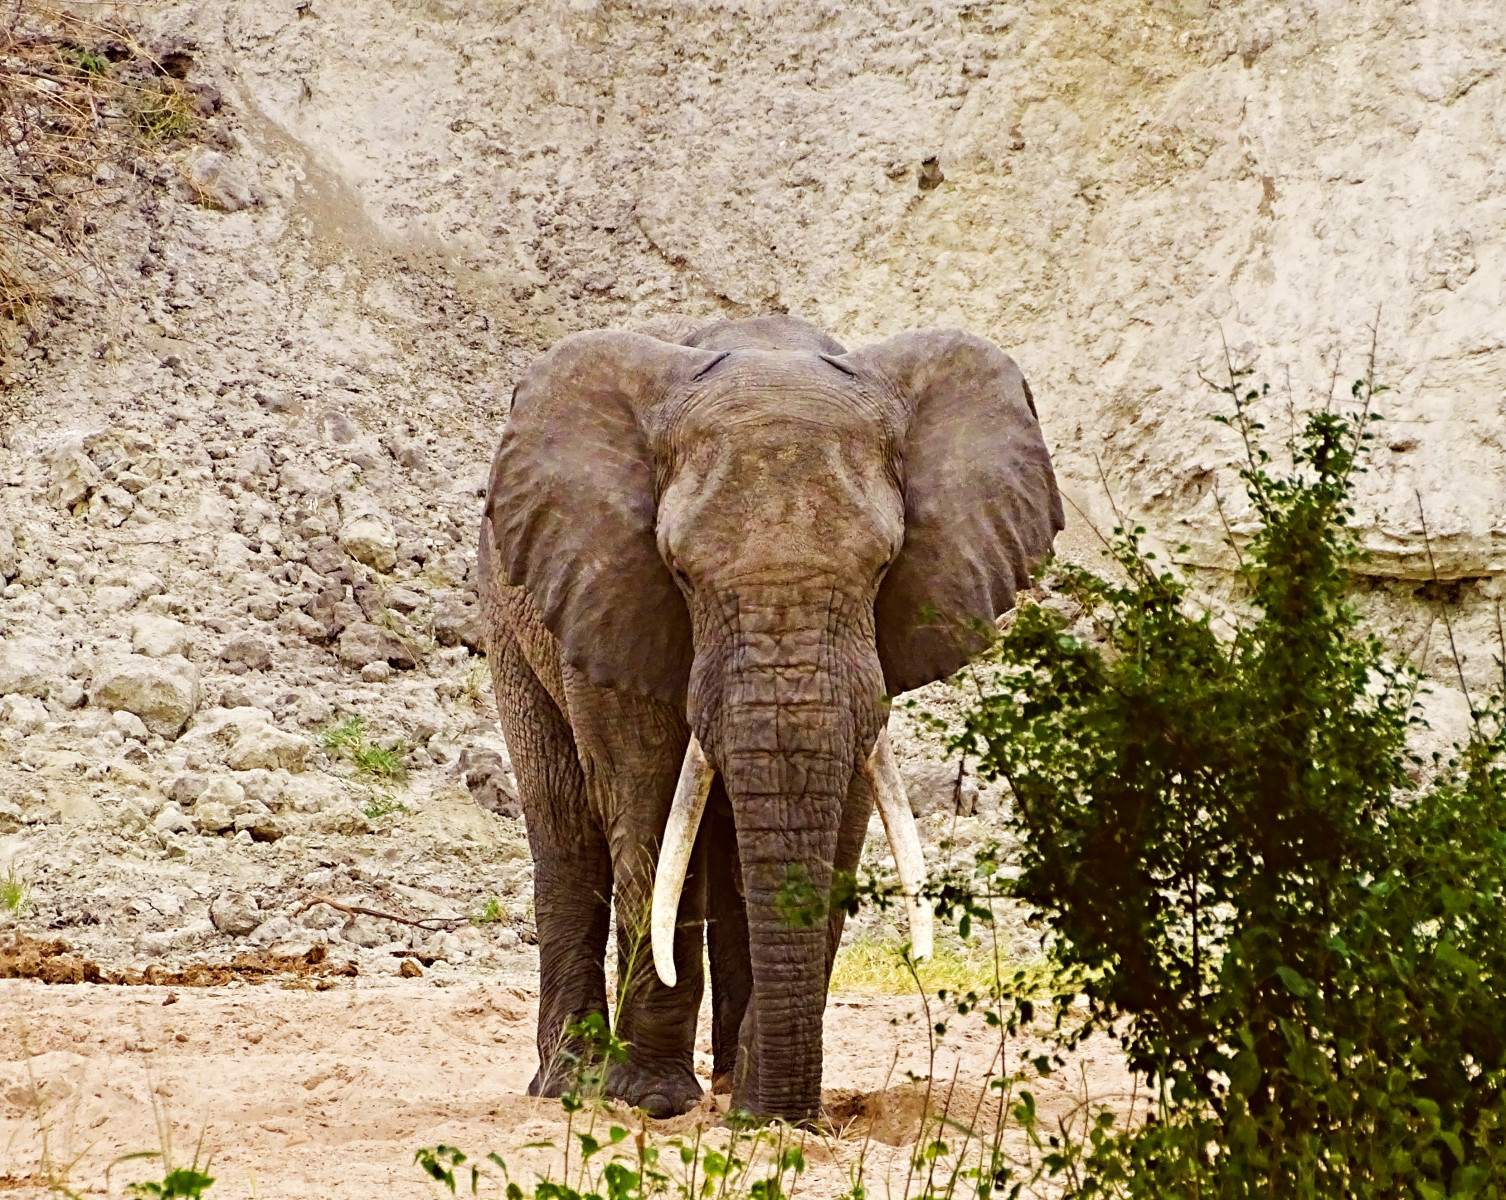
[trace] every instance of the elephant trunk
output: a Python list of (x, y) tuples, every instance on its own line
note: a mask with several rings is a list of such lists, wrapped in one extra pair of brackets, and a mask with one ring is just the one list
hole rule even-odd
[(746, 908), (753, 989), (741, 1036), (734, 1104), (758, 1116), (799, 1122), (818, 1116), (822, 1073), (822, 1029), (829, 970), (827, 914), (841, 813), (853, 769), (851, 714), (837, 707), (824, 712), (782, 705), (732, 704), (725, 711), (729, 730), (718, 755), (734, 817)]

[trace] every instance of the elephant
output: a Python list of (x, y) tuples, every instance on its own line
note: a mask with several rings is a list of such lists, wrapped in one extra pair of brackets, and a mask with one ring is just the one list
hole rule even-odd
[[(820, 1117), (823, 1010), (844, 913), (828, 902), (835, 879), (855, 870), (876, 801), (890, 831), (918, 950), (927, 933), (919, 844), (885, 733), (891, 696), (952, 675), (980, 648), (1063, 526), (1062, 505), (1030, 389), (1015, 362), (987, 339), (947, 328), (905, 333), (851, 352), (812, 325), (787, 315), (710, 322), (672, 335), (606, 330), (571, 334), (531, 364), (519, 381), (490, 471), (478, 555), (480, 604), (500, 723), (512, 756), (531, 849), (540, 976), (535, 1095), (558, 1095), (568, 1086), (562, 1050), (586, 1054), (570, 1033), (588, 1013), (608, 1014), (604, 965), (613, 903), (619, 956), (615, 1031), (627, 1052), (606, 1074), (606, 1092), (657, 1117), (688, 1111), (703, 1095), (692, 1064), (705, 954), (712, 981), (713, 1090), (753, 1117), (807, 1123)], [(792, 912), (790, 894), (816, 899)]]

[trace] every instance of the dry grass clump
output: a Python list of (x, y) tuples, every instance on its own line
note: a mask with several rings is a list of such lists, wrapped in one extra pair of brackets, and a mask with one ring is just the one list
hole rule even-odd
[(180, 49), (143, 46), (136, 29), (125, 21), (93, 21), (34, 0), (0, 0), (0, 388), (7, 380), (6, 363), (36, 345), (66, 284), (86, 282), (110, 291), (110, 280), (87, 242), (102, 207), (122, 201), (136, 178), (176, 179), (174, 156), (205, 132), (205, 120), (218, 108), (218, 94), (210, 86), (185, 81), (192, 57)]

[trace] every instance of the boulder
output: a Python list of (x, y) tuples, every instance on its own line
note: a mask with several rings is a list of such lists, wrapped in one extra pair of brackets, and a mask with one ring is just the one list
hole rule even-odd
[(383, 662), (402, 669), (411, 669), (417, 666), (417, 657), (411, 649), (387, 629), (365, 622), (358, 621), (346, 626), (340, 636), (337, 653), (341, 662), (350, 667), (358, 669), (374, 662)]
[(246, 893), (234, 892), (223, 892), (216, 897), (210, 907), (210, 918), (216, 929), (230, 936), (240, 937), (252, 933), (266, 917), (260, 910), (254, 897)]
[(253, 725), (246, 728), (235, 741), (225, 757), (226, 765), (236, 771), (268, 770), (284, 769), (295, 772), (304, 770), (311, 747), (306, 740), (293, 734), (282, 731), (271, 725)]
[(132, 622), (131, 631), (132, 650), (136, 653), (155, 658), (162, 658), (177, 655), (186, 657), (193, 643), (193, 632), (187, 625), (167, 617), (153, 614), (141, 614)]
[(389, 523), (380, 514), (366, 513), (354, 517), (342, 526), (338, 535), (340, 545), (350, 556), (380, 572), (390, 571), (396, 563), (396, 537)]
[(61, 673), (60, 664), (46, 643), (34, 638), (6, 636), (0, 639), (0, 695), (12, 695), (46, 697)]
[(174, 738), (197, 709), (201, 693), (197, 669), (179, 654), (157, 659), (133, 656), (102, 669), (91, 695), (91, 702), (112, 711), (124, 710), (136, 714), (151, 732), (167, 738)]

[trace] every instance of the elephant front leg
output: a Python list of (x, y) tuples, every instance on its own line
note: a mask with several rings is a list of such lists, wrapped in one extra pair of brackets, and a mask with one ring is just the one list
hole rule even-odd
[(653, 845), (630, 835), (625, 838), (615, 859), (618, 974), (616, 1029), (627, 1058), (609, 1071), (607, 1092), (657, 1118), (685, 1113), (699, 1102), (703, 1091), (694, 1071), (694, 1048), (703, 984), (703, 927), (705, 916), (703, 855), (699, 850), (692, 856), (680, 902), (674, 944), (677, 986), (668, 988), (659, 977), (653, 963), (649, 926), (653, 875), (651, 863), (645, 871), (645, 845)]

